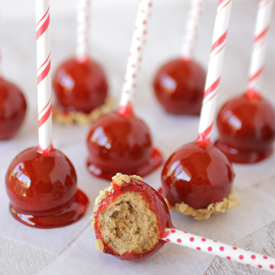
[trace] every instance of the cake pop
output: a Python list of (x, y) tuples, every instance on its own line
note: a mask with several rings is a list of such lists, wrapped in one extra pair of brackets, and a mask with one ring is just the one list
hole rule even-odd
[(26, 113), (27, 106), (25, 98), (22, 92), (17, 86), (10, 82), (0, 77), (0, 140), (8, 139), (12, 137), (18, 130), (22, 124)]
[(168, 62), (161, 67), (156, 74), (153, 82), (153, 86), (156, 97), (165, 110), (166, 112), (174, 114), (199, 115), (203, 98), (206, 74), (204, 69), (193, 59), (193, 52), (196, 40), (199, 21), (202, 11), (203, 0), (192, 0), (188, 17), (182, 49), (181, 57)]
[(53, 87), (56, 98), (56, 103), (53, 110), (53, 118), (58, 122), (69, 124), (75, 123), (82, 124), (87, 124), (95, 120), (100, 116), (110, 111), (112, 103), (108, 97), (108, 86), (105, 74), (101, 66), (91, 58), (89, 48), (89, 14), (90, 0), (79, 0), (78, 2), (77, 25), (77, 40), (76, 57), (65, 61), (58, 67), (53, 76)]
[(215, 145), (224, 152), (231, 161), (237, 163), (254, 163), (269, 157), (273, 150), (272, 146), (275, 139), (275, 109), (269, 102), (260, 95), (264, 63), (266, 52), (268, 31), (271, 20), (273, 1), (259, 1), (258, 11), (253, 49), (251, 59), (249, 75), (248, 89), (245, 94), (233, 98), (223, 105), (217, 117), (217, 125), (220, 137)]
[(111, 186), (100, 192), (100, 196), (96, 198), (92, 224), (96, 237), (95, 244), (98, 249), (103, 252), (114, 256), (121, 260), (130, 261), (137, 261), (144, 260), (158, 251), (165, 243), (169, 242), (186, 247), (197, 250), (245, 264), (250, 265), (266, 270), (274, 272), (275, 259), (260, 254), (235, 247), (182, 231), (174, 228), (167, 206), (165, 202), (158, 192), (144, 182), (141, 177), (118, 174), (113, 178)]
[(162, 173), (162, 192), (171, 210), (174, 209), (185, 215), (191, 215), (198, 219), (208, 219), (213, 214), (223, 212), (228, 208), (233, 208), (241, 203), (237, 200), (232, 185), (235, 176), (232, 165), (225, 155), (219, 149), (212, 145), (210, 138), (212, 130), (222, 65), (225, 48), (226, 37), (232, 2), (227, 3), (219, 2), (218, 10), (223, 8), (225, 15), (222, 15), (218, 12), (217, 13), (213, 37), (213, 44), (209, 64), (201, 113), (198, 138), (195, 142), (185, 145), (178, 149), (165, 163)]
[(134, 33), (131, 48), (131, 53), (129, 57), (120, 105), (117, 111), (106, 115), (97, 120), (91, 127), (87, 139), (87, 145), (89, 152), (89, 157), (87, 163), (88, 171), (95, 176), (110, 180), (118, 171), (123, 173), (134, 174), (145, 176), (161, 165), (163, 160), (161, 155), (157, 150), (153, 148), (151, 137), (149, 130), (145, 123), (134, 114), (130, 98), (136, 88), (136, 80), (139, 67), (139, 63), (141, 60), (141, 53), (144, 43), (144, 37), (148, 31), (146, 29), (149, 18), (151, 6), (151, 2), (140, 2), (136, 24), (136, 29)]
[(96, 199), (94, 211), (94, 223), (93, 227), (96, 234), (96, 246), (103, 252), (114, 255), (120, 259), (125, 260), (140, 260), (148, 257), (160, 249), (164, 245), (164, 241), (159, 239), (165, 234), (165, 228), (173, 226), (171, 222), (169, 211), (165, 202), (161, 196), (151, 187), (142, 181), (142, 178), (138, 176), (130, 176), (118, 174), (113, 177), (112, 186), (99, 193), (101, 195)]
[(160, 68), (156, 75), (153, 83), (155, 95), (162, 106), (168, 113), (177, 114), (198, 115), (200, 114), (201, 104), (203, 98), (203, 94), (206, 74), (203, 68), (193, 60), (180, 58), (168, 62)]
[(49, 7), (49, 0), (36, 0), (37, 37), (38, 97), (38, 126), (39, 146), (30, 148), (22, 152), (14, 158), (9, 167), (6, 174), (6, 187), (7, 193), (10, 199), (10, 211), (14, 218), (26, 225), (38, 228), (48, 228), (61, 227), (75, 222), (83, 216), (87, 208), (89, 201), (85, 194), (77, 189), (76, 174), (73, 166), (67, 157), (59, 151), (53, 148), (52, 141), (51, 101), (50, 78), (50, 72), (49, 68), (51, 57), (50, 59), (49, 23), (50, 16)]

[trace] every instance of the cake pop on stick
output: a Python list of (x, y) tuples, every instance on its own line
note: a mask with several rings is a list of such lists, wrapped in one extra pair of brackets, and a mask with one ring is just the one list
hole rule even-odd
[(90, 173), (98, 177), (110, 180), (118, 171), (123, 173), (134, 174), (145, 176), (161, 165), (163, 160), (161, 155), (157, 150), (152, 147), (152, 139), (148, 128), (145, 123), (134, 114), (131, 102), (131, 98), (137, 87), (137, 77), (139, 70), (140, 63), (142, 59), (142, 53), (147, 32), (147, 27), (151, 14), (152, 1), (148, 0), (140, 1), (137, 15), (135, 31), (133, 35), (123, 88), (119, 107), (117, 111), (106, 115), (97, 120), (91, 127), (87, 139), (87, 144), (89, 152), (89, 157), (87, 162), (87, 166)]
[(2, 53), (0, 47), (0, 140), (8, 139), (15, 135), (15, 134), (23, 123), (25, 117), (27, 106), (25, 98), (23, 92), (14, 84), (4, 79), (3, 75), (2, 66)]
[(77, 179), (75, 170), (69, 159), (61, 152), (53, 148), (52, 141), (52, 115), (50, 68), (51, 64), (49, 27), (50, 17), (50, 11), (49, 0), (36, 0), (36, 20), (37, 56), (37, 72), (38, 116), (38, 147), (33, 147), (25, 150), (15, 157), (8, 168), (5, 179), (7, 192), (10, 199), (10, 211), (13, 217), (22, 223), (29, 226), (39, 228), (51, 228), (65, 226), (75, 222), (83, 216), (87, 208), (89, 201), (85, 194), (77, 188)]
[(231, 260), (257, 267), (264, 270), (274, 272), (275, 259), (252, 252), (195, 235), (175, 229), (172, 223), (169, 211), (165, 202), (158, 192), (144, 182), (141, 177), (118, 174), (113, 178), (111, 186), (101, 192), (95, 203), (94, 214), (92, 223), (96, 236), (95, 246), (102, 252), (113, 255), (119, 259), (128, 261), (141, 260), (150, 256), (159, 250), (165, 243), (170, 242)]
[(235, 175), (232, 165), (223, 152), (214, 146), (210, 140), (215, 113), (218, 91), (222, 68), (223, 59), (232, 3), (230, 0), (219, 1), (214, 29), (211, 52), (210, 57), (200, 118), (199, 133), (196, 141), (185, 145), (172, 154), (165, 164), (162, 173), (162, 189), (163, 195), (166, 199), (170, 209), (174, 209), (185, 215), (191, 215), (198, 219), (208, 219), (213, 213), (216, 214), (240, 204), (237, 200), (232, 186)]
[(89, 47), (89, 28), (90, 18), (89, 14), (90, 10), (90, 0), (77, 0), (77, 30), (76, 53), (76, 57), (70, 59), (63, 62), (56, 70), (53, 77), (53, 86), (56, 98), (56, 103), (53, 109), (53, 119), (58, 122), (67, 124), (71, 124), (75, 123), (80, 124), (88, 124), (92, 122), (102, 115), (111, 111), (112, 105), (111, 99), (107, 97), (108, 95), (108, 86), (105, 74), (100, 65), (91, 58)]
[(167, 112), (175, 114), (200, 115), (201, 104), (203, 97), (206, 74), (203, 68), (199, 64), (194, 61), (193, 53), (197, 38), (198, 27), (202, 12), (202, 7), (204, 0), (191, 0), (191, 3), (184, 35), (180, 58), (170, 61), (162, 66), (157, 72), (153, 82), (154, 91), (158, 100)]
[(226, 154), (230, 161), (238, 163), (252, 163), (260, 161), (268, 157), (273, 151), (272, 146), (275, 139), (275, 112), (274, 108), (267, 100), (262, 97), (260, 93), (267, 46), (267, 39), (272, 13), (273, 0), (260, 0), (258, 6), (255, 34), (249, 72), (248, 88), (245, 94), (233, 98), (223, 105), (217, 117), (217, 125), (220, 137), (215, 145)]

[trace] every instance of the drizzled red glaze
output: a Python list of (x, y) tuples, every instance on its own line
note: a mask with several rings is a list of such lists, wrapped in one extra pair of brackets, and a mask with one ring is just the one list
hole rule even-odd
[(89, 152), (89, 157), (87, 163), (87, 167), (90, 173), (98, 177), (110, 180), (118, 172), (125, 174), (135, 174), (143, 177), (150, 173), (161, 165), (163, 161), (161, 154), (154, 148), (153, 150), (151, 136), (149, 130), (145, 123), (140, 119), (133, 115), (125, 115), (117, 112), (113, 112), (100, 118), (92, 125), (87, 138), (87, 144)]
[(235, 175), (231, 164), (227, 158), (222, 152), (209, 142), (208, 144), (201, 145), (195, 142), (183, 146), (170, 156), (170, 157), (165, 164), (162, 173), (162, 187), (163, 195), (172, 205), (179, 204), (183, 202), (196, 209), (206, 208), (209, 204), (220, 201), (229, 196)]
[(26, 112), (27, 106), (25, 98), (23, 94), (19, 88), (12, 83), (1, 78), (0, 79), (0, 140), (8, 139), (12, 137), (17, 131), (21, 125), (24, 119)]
[(167, 63), (160, 68), (155, 77), (153, 84), (156, 97), (165, 110), (170, 113), (176, 114), (199, 115), (203, 98), (206, 75), (205, 71), (196, 63), (192, 60), (176, 59)]
[(234, 98), (228, 101), (221, 109), (217, 118), (217, 125), (220, 136), (219, 140), (215, 144), (218, 148), (222, 150), (232, 162), (243, 163), (250, 163), (257, 162), (264, 159), (270, 155), (272, 151), (272, 145), (275, 139), (275, 111), (272, 105), (256, 93), (256, 95), (249, 93)]
[(58, 150), (52, 150), (44, 154), (38, 153), (36, 147), (32, 147), (20, 153), (11, 163), (7, 171), (5, 180), (6, 182), (6, 189), (11, 202), (10, 207), (11, 214), (20, 222), (32, 227), (41, 228), (51, 228), (65, 226), (75, 222), (81, 218), (85, 212), (89, 203), (88, 199), (84, 193), (77, 189), (77, 179), (74, 167), (66, 156)]
[(78, 111), (80, 112), (89, 113), (96, 108), (104, 104), (107, 95), (108, 87), (105, 75), (99, 64), (89, 59), (84, 62), (80, 62), (75, 58), (66, 61), (60, 65), (54, 74), (53, 79), (53, 86), (57, 101), (56, 107), (62, 112)]
[(165, 243), (165, 241), (159, 239), (159, 243), (155, 245), (152, 250), (146, 252), (141, 254), (136, 254), (132, 251), (128, 253), (121, 255), (117, 254), (113, 249), (106, 244), (104, 242), (98, 227), (98, 217), (99, 213), (103, 211), (109, 204), (115, 201), (118, 196), (127, 192), (137, 192), (142, 195), (143, 199), (149, 202), (149, 209), (153, 211), (157, 215), (158, 221), (158, 237), (162, 238), (166, 235), (165, 228), (174, 228), (167, 205), (161, 195), (154, 189), (147, 184), (143, 182), (133, 178), (132, 177), (130, 183), (125, 183), (120, 186), (113, 182), (113, 187), (114, 189), (112, 193), (110, 193), (108, 197), (100, 202), (100, 206), (94, 215), (95, 222), (94, 227), (96, 238), (101, 240), (104, 244), (104, 248), (103, 252), (109, 254), (113, 255), (122, 260), (133, 261), (144, 259), (150, 256), (158, 251)]

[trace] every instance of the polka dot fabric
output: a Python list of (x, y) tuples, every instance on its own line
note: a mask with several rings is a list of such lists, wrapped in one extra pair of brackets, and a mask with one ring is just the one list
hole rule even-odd
[(177, 244), (193, 249), (198, 250), (218, 256), (224, 258), (248, 265), (256, 267), (267, 271), (275, 273), (275, 259), (270, 257), (266, 256), (229, 245), (221, 243), (220, 242), (205, 238), (175, 229), (168, 229), (167, 227), (165, 237), (162, 239), (167, 242), (171, 242)]

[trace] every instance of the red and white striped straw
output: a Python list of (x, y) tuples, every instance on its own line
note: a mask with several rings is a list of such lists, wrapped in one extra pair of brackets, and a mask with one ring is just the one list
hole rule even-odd
[(204, 0), (191, 0), (191, 4), (189, 10), (188, 17), (183, 38), (183, 41), (181, 51), (181, 57), (188, 60), (193, 58), (193, 54), (198, 34), (198, 28), (200, 20), (202, 13), (202, 8)]
[(36, 21), (37, 59), (37, 77), (38, 109), (38, 151), (42, 153), (46, 152), (52, 148), (52, 113), (51, 90), (51, 86), (50, 69), (51, 65), (50, 42), (49, 24), (50, 22), (50, 9), (49, 0), (36, 0)]
[(225, 49), (226, 40), (230, 17), (232, 2), (232, 0), (219, 0), (214, 29), (213, 37), (212, 42), (212, 46), (208, 68), (207, 76), (205, 86), (204, 96), (201, 110), (199, 128), (199, 132), (197, 142), (209, 140), (212, 130), (215, 114), (217, 102), (217, 97), (221, 75), (222, 69), (223, 60)]
[(266, 57), (268, 33), (271, 21), (272, 14), (273, 0), (259, 0), (258, 7), (256, 24), (255, 31), (255, 35), (253, 44), (253, 48), (251, 58), (249, 72), (248, 88), (247, 93), (253, 96), (255, 90), (259, 91), (261, 87), (264, 65)]
[(266, 256), (229, 245), (216, 241), (185, 232), (172, 228), (166, 228), (166, 237), (162, 238), (162, 240), (190, 248), (192, 249), (201, 251), (244, 264), (252, 266), (271, 272), (275, 273), (275, 259), (270, 257)]
[(91, 1), (89, 0), (77, 0), (77, 31), (76, 52), (76, 57), (78, 61), (83, 62), (90, 58), (89, 34), (90, 14), (90, 5)]
[(120, 107), (123, 107), (130, 103), (133, 94), (136, 89), (137, 85), (136, 78), (137, 80), (137, 75), (139, 71), (139, 64), (142, 60), (142, 54), (145, 44), (145, 39), (147, 32), (148, 23), (151, 16), (152, 0), (141, 0), (139, 4), (136, 21), (136, 26), (133, 34), (132, 43), (130, 49), (130, 54), (128, 60), (127, 66), (124, 83), (122, 90), (122, 93), (120, 103)]

